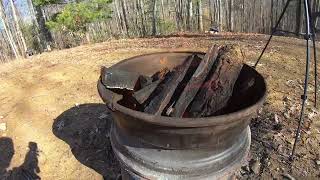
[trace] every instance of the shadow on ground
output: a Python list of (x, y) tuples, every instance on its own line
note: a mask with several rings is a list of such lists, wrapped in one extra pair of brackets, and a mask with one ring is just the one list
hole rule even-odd
[(83, 164), (93, 169), (100, 174), (106, 179), (116, 179), (120, 171), (118, 163), (114, 156), (109, 138), (111, 123), (111, 115), (104, 104), (83, 104), (69, 109), (68, 109), (56, 118), (53, 124), (52, 130), (55, 136), (64, 141), (69, 145), (75, 158)]
[(39, 156), (37, 143), (33, 142), (29, 142), (29, 150), (26, 155), (24, 161), (24, 162), (20, 167), (15, 167), (11, 170), (6, 169), (9, 167), (14, 154), (14, 144), (11, 138), (5, 137), (0, 137), (0, 179), (3, 180), (35, 180), (42, 179), (36, 174), (40, 173), (40, 169), (38, 165), (38, 156)]

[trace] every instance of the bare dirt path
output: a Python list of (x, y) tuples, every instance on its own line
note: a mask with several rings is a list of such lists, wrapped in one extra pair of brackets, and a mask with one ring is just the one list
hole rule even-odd
[[(173, 37), (167, 38), (145, 39), (111, 40), (111, 41), (41, 54), (26, 60), (20, 60), (0, 65), (0, 123), (7, 125), (5, 130), (0, 130), (0, 179), (2, 174), (10, 174), (17, 177), (24, 176), (38, 176), (44, 179), (103, 179), (103, 175), (107, 179), (117, 177), (117, 167), (108, 144), (108, 128), (110, 120), (110, 116), (97, 93), (96, 87), (101, 65), (109, 66), (125, 58), (146, 53), (177, 50), (187, 50), (204, 51), (213, 43), (223, 44), (228, 43), (238, 43), (245, 49), (248, 63), (252, 63), (257, 57), (265, 42), (266, 36), (258, 35), (227, 35), (219, 37)], [(295, 176), (308, 176), (319, 177), (320, 171), (316, 161), (320, 159), (320, 120), (312, 107), (313, 96), (310, 94), (309, 106), (307, 110), (308, 114), (301, 144), (298, 148), (299, 158), (290, 167), (287, 157), (291, 147), (297, 122), (304, 68), (304, 41), (291, 38), (283, 38), (277, 37), (272, 44), (258, 69), (266, 78), (268, 85), (268, 99), (259, 118), (253, 121), (252, 127), (253, 135), (252, 153), (251, 158), (259, 162), (259, 172), (255, 173), (251, 172), (250, 165), (241, 170), (239, 177), (245, 178), (260, 177), (265, 178), (280, 177), (288, 173)], [(314, 92), (314, 87), (310, 84), (310, 92)]]

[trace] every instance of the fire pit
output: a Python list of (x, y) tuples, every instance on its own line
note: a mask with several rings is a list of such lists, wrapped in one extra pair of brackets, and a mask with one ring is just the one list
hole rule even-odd
[[(113, 149), (122, 166), (122, 173), (123, 179), (128, 179), (132, 178), (141, 179), (203, 179), (226, 178), (233, 174), (234, 170), (240, 167), (242, 163), (246, 158), (250, 145), (250, 130), (249, 126), (250, 120), (256, 116), (259, 109), (262, 105), (264, 101), (266, 90), (264, 78), (251, 67), (244, 65), (236, 82), (234, 87), (234, 91), (224, 114), (215, 116), (196, 118), (185, 118), (169, 117), (149, 114), (133, 110), (118, 103), (120, 99), (119, 95), (105, 88), (101, 81), (98, 82), (98, 90), (101, 97), (111, 110), (113, 117), (113, 125), (111, 133), (111, 138)], [(164, 52), (144, 55), (130, 58), (112, 66), (113, 69), (124, 70), (130, 72), (137, 72), (144, 75), (150, 76), (156, 72), (164, 68), (172, 69), (183, 62), (186, 58), (192, 54), (196, 54), (200, 57), (204, 57), (204, 53), (196, 52)], [(243, 84), (247, 82), (249, 78), (254, 78), (254, 84), (244, 92), (238, 93), (237, 89)]]

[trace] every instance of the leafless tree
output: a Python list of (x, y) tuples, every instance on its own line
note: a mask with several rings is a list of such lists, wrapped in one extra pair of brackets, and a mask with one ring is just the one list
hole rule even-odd
[(11, 29), (9, 29), (9, 23), (7, 18), (7, 14), (6, 16), (2, 1), (0, 1), (0, 18), (2, 22), (3, 27), (6, 34), (7, 39), (11, 47), (12, 51), (16, 58), (20, 57), (20, 54), (19, 54), (16, 42), (14, 40), (13, 35)]

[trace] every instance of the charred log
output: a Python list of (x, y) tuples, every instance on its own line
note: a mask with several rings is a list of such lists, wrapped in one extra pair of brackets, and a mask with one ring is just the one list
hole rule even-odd
[(205, 82), (201, 87), (200, 90), (192, 102), (189, 110), (193, 117), (200, 117), (209, 116), (213, 114), (226, 106), (229, 99), (232, 95), (234, 85), (238, 77), (243, 65), (243, 57), (240, 48), (236, 46), (225, 46), (219, 50), (219, 55)]
[(184, 78), (186, 74), (194, 59), (194, 56), (189, 56), (184, 62), (182, 65), (178, 66), (175, 68), (170, 72), (166, 74), (164, 79), (159, 85), (149, 98), (148, 103), (145, 107), (144, 111), (151, 114), (160, 115), (170, 101), (176, 89), (181, 82)]
[(182, 117), (187, 108), (194, 98), (205, 80), (213, 65), (218, 55), (219, 47), (217, 46), (213, 46), (211, 47), (210, 47), (202, 61), (200, 63), (195, 72), (186, 86), (181, 94), (174, 107), (172, 114), (172, 116), (177, 117)]

